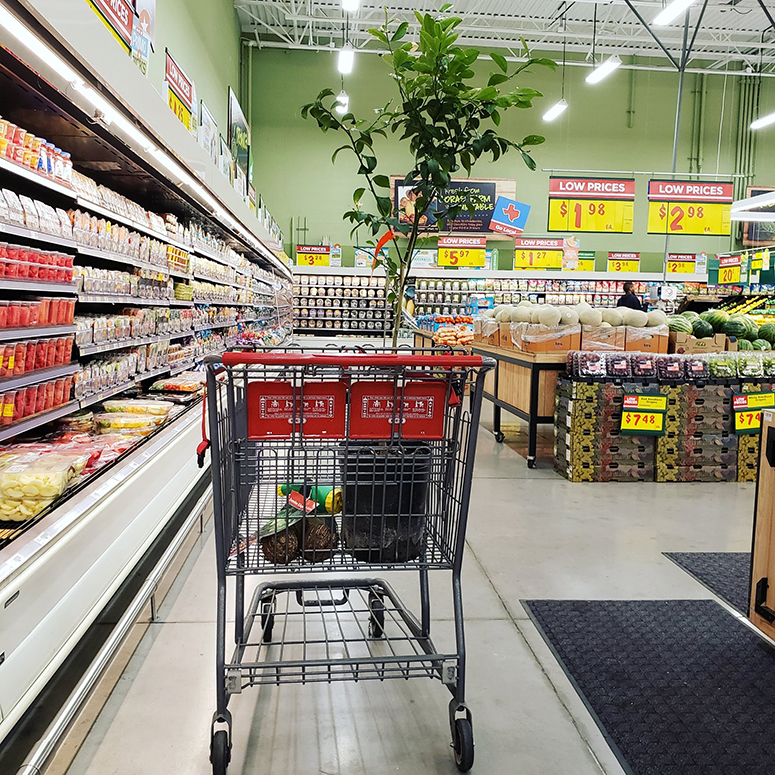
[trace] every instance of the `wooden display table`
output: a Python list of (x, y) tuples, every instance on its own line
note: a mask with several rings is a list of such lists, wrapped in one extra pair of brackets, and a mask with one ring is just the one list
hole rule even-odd
[(749, 613), (749, 620), (765, 634), (771, 638), (775, 638), (775, 410), (762, 410), (762, 420), (759, 471), (755, 509), (752, 555), (752, 565)]
[(414, 330), (414, 347), (420, 349), (425, 349), (434, 347), (433, 335), (429, 332), (417, 330)]
[(536, 463), (537, 435), (537, 424), (554, 424), (555, 390), (558, 373), (565, 370), (567, 353), (529, 353), (513, 348), (505, 348), (476, 342), (471, 348), (473, 353), (489, 356), (496, 360), (496, 368), (487, 374), (485, 380), (484, 397), (494, 403), (493, 417), (495, 438), (499, 443), (505, 439), (501, 429), (501, 409), (513, 413), (528, 423), (528, 467), (534, 468)]

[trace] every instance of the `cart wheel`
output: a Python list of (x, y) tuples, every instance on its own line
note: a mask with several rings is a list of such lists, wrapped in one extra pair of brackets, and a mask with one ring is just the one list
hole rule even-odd
[(269, 602), (262, 603), (261, 617), (262, 639), (264, 643), (270, 643), (272, 639), (272, 634), (275, 617), (273, 610), (273, 603)]
[(384, 622), (385, 610), (383, 602), (376, 594), (370, 592), (369, 599), (370, 620), (369, 623), (369, 636), (374, 639), (383, 637), (384, 632)]
[(231, 750), (228, 741), (228, 734), (226, 730), (219, 730), (212, 736), (210, 759), (212, 766), (213, 775), (226, 775), (231, 756)]
[(505, 440), (505, 434), (499, 431), (494, 434), (496, 442), (501, 443)]
[(467, 772), (472, 768), (474, 761), (474, 743), (472, 726), (470, 722), (467, 718), (460, 718), (455, 720), (453, 745), (455, 761), (458, 770), (462, 772)]

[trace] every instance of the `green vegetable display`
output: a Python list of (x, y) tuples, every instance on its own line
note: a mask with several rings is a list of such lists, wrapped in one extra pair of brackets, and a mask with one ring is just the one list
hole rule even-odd
[(691, 321), (692, 325), (692, 333), (697, 338), (708, 338), (713, 337), (714, 333), (713, 327), (709, 321), (701, 319), (700, 317)]

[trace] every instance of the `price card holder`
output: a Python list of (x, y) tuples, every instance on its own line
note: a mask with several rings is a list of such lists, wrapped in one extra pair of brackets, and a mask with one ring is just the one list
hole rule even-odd
[(623, 435), (644, 435), (663, 436), (665, 431), (664, 423), (667, 406), (667, 397), (661, 394), (628, 394), (623, 397), (622, 416), (620, 430)]
[(757, 393), (741, 394), (733, 396), (733, 407), (735, 415), (735, 433), (739, 435), (755, 434), (759, 433), (761, 426), (761, 413), (763, 409), (769, 409), (775, 407), (775, 393)]

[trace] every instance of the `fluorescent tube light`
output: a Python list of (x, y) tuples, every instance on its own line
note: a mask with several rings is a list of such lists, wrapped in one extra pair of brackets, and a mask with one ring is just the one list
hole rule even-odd
[(663, 26), (668, 25), (676, 19), (690, 7), (696, 0), (672, 0), (674, 1), (661, 11), (654, 19), (652, 23), (656, 26)]
[(343, 10), (347, 12), (353, 12), (358, 10), (360, 5), (360, 0), (342, 0), (341, 5)]
[(748, 222), (775, 222), (775, 213), (766, 212), (758, 213), (760, 212), (743, 211), (741, 212), (732, 212), (730, 216), (731, 221)]
[(775, 191), (773, 192), (769, 192), (745, 199), (739, 200), (732, 203), (731, 210), (733, 213), (739, 211), (746, 211), (752, 208), (758, 208), (768, 206), (775, 203)]
[(102, 113), (105, 123), (109, 125), (113, 124), (147, 152), (153, 150), (153, 142), (98, 92), (90, 87), (81, 84), (75, 88), (96, 108)]
[(345, 46), (338, 51), (338, 70), (341, 74), (346, 75), (352, 73), (354, 62), (354, 50), (350, 44), (345, 44)]
[(167, 154), (163, 151), (158, 149), (153, 149), (152, 154), (170, 173), (179, 180), (193, 189), (197, 185), (193, 178), (178, 164)]
[(564, 99), (562, 99), (553, 106), (547, 110), (543, 117), (544, 121), (552, 121), (558, 117), (568, 108), (568, 102)]
[(620, 57), (617, 55), (613, 55), (607, 60), (596, 67), (586, 78), (586, 82), (592, 84), (597, 84), (620, 67), (622, 63)]
[(23, 24), (1, 4), (0, 7), (0, 25), (4, 28), (43, 62), (72, 85), (78, 85), (83, 83), (82, 78), (44, 42)]
[(347, 112), (349, 108), (349, 97), (347, 93), (343, 90), (337, 95), (336, 102), (335, 111), (340, 114), (343, 114)]
[(773, 112), (757, 119), (752, 122), (750, 126), (750, 130), (756, 130), (767, 126), (771, 124), (775, 123), (775, 112)]

